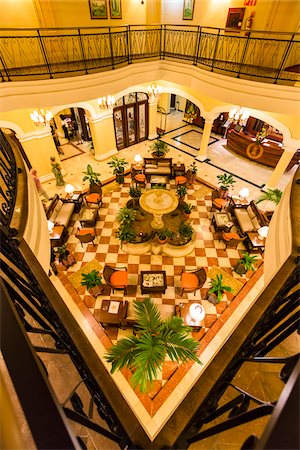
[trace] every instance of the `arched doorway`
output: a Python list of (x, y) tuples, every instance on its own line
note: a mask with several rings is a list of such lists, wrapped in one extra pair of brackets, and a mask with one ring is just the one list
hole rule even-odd
[(117, 100), (113, 112), (114, 125), (117, 149), (120, 150), (145, 140), (148, 138), (148, 98), (147, 94), (140, 92), (131, 93)]

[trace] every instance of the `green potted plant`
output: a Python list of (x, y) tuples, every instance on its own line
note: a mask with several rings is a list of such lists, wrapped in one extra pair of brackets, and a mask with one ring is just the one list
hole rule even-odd
[(219, 175), (217, 176), (218, 180), (218, 183), (220, 187), (220, 194), (222, 198), (226, 198), (228, 194), (229, 189), (237, 182), (234, 180), (232, 175), (224, 173), (225, 174)]
[(190, 182), (193, 183), (195, 182), (197, 173), (198, 171), (198, 169), (195, 161), (193, 161), (193, 163), (189, 166), (189, 170), (191, 174)]
[(274, 203), (275, 203), (275, 205), (279, 204), (280, 201), (283, 193), (280, 189), (269, 189), (261, 195), (256, 201), (257, 204), (263, 201), (270, 201)]
[(154, 141), (154, 143), (150, 146), (150, 150), (149, 150), (153, 157), (161, 158), (165, 156), (169, 151), (168, 145), (162, 141), (158, 139)]
[(167, 228), (163, 228), (157, 232), (157, 236), (159, 241), (161, 244), (165, 243), (168, 237), (172, 237), (172, 231)]
[(184, 202), (183, 206), (184, 214), (186, 218), (189, 218), (192, 210), (193, 209), (193, 205), (189, 203)]
[(117, 221), (124, 225), (127, 224), (127, 225), (131, 225), (132, 223), (136, 218), (136, 211), (131, 208), (125, 207), (124, 207), (120, 209), (117, 215)]
[(208, 292), (208, 296), (207, 300), (209, 301), (213, 304), (215, 304), (219, 303), (222, 299), (223, 294), (225, 291), (230, 292), (232, 292), (232, 288), (223, 284), (223, 276), (221, 273), (220, 275), (216, 275), (216, 278), (211, 279), (210, 284), (211, 288)]
[(83, 178), (83, 182), (85, 181), (89, 181), (90, 187), (94, 185), (100, 185), (101, 187), (101, 182), (99, 178), (99, 177), (101, 174), (94, 171), (91, 165), (89, 164), (87, 165), (87, 169), (85, 172), (81, 172), (85, 175)]
[(249, 270), (254, 271), (255, 269), (254, 262), (256, 262), (257, 258), (256, 254), (251, 256), (248, 252), (243, 252), (243, 256), (238, 262), (234, 268), (234, 270), (237, 274), (242, 275), (249, 271)]
[(102, 278), (97, 270), (92, 270), (92, 271), (86, 274), (84, 273), (82, 274), (82, 278), (81, 285), (86, 287), (90, 294), (94, 296), (95, 297), (101, 293), (103, 288), (102, 287)]
[(116, 175), (116, 181), (118, 184), (122, 184), (124, 181), (124, 177), (125, 167), (128, 163), (127, 162), (124, 158), (118, 158), (115, 156), (113, 156), (111, 161), (107, 163), (112, 169), (113, 167), (113, 175)]
[(120, 224), (118, 229), (117, 229), (115, 233), (116, 237), (120, 240), (121, 244), (121, 248), (124, 243), (132, 242), (135, 241), (136, 235), (136, 234), (133, 229), (129, 225), (125, 224)]
[(190, 241), (192, 237), (193, 233), (193, 229), (191, 225), (189, 223), (185, 222), (181, 222), (178, 229), (182, 244), (184, 244)]
[(182, 318), (175, 316), (164, 322), (156, 305), (147, 297), (143, 302), (133, 300), (136, 321), (135, 324), (135, 333), (127, 337), (120, 340), (107, 351), (105, 358), (111, 365), (111, 374), (125, 367), (133, 372), (130, 381), (134, 389), (139, 386), (140, 392), (146, 392), (151, 390), (155, 379), (165, 360), (166, 356), (170, 357), (172, 361), (194, 361), (201, 364), (197, 354), (199, 343), (190, 336), (191, 329), (183, 324)]
[(141, 189), (137, 186), (138, 187), (131, 186), (129, 190), (129, 194), (130, 196), (133, 200), (133, 205), (136, 207), (138, 204), (138, 200), (142, 193)]
[(182, 185), (178, 185), (177, 188), (176, 192), (179, 198), (179, 203), (183, 205), (184, 201), (184, 199), (187, 193), (187, 189), (186, 186)]

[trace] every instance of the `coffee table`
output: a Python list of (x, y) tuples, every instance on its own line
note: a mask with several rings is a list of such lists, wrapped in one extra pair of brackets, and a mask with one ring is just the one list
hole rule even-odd
[(165, 293), (167, 287), (166, 278), (166, 272), (164, 271), (141, 271), (141, 293), (143, 294), (156, 293)]
[(248, 248), (248, 251), (257, 251), (261, 252), (264, 251), (265, 247), (265, 239), (261, 239), (259, 238), (259, 234), (256, 232), (246, 232), (247, 238), (245, 242), (245, 243)]
[(82, 227), (94, 227), (96, 223), (98, 213), (98, 209), (97, 208), (93, 208), (85, 207), (82, 211), (79, 220)]
[[(201, 326), (201, 322), (204, 320), (205, 316), (205, 311), (203, 307), (200, 303), (193, 302), (193, 303), (180, 304), (179, 308), (180, 314), (180, 315), (183, 320), (184, 325), (186, 325), (199, 330)], [(194, 307), (194, 312), (190, 309)], [(193, 314), (195, 314), (194, 318)]]
[(95, 312), (95, 316), (98, 321), (105, 326), (105, 324), (114, 325), (119, 325), (121, 320), (122, 311), (123, 305), (123, 301), (119, 300), (108, 300), (104, 299), (102, 301), (100, 310), (96, 310)]
[(233, 224), (233, 223), (230, 218), (230, 217), (226, 212), (224, 213), (218, 213), (214, 212), (213, 214), (212, 221), (216, 231), (229, 231)]
[(150, 178), (150, 183), (151, 187), (157, 185), (159, 185), (165, 187), (168, 182), (168, 178), (167, 176), (153, 175)]

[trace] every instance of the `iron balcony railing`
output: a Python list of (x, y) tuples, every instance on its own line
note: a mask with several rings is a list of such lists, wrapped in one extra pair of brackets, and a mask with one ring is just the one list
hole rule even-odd
[(192, 64), (200, 68), (234, 77), (239, 77), (271, 83), (292, 84), (300, 80), (299, 68), (300, 60), (300, 33), (286, 33), (242, 30), (237, 33), (224, 28), (178, 25), (132, 25), (116, 27), (97, 27), (42, 29), (22, 29), (4, 28), (0, 29), (0, 70), (2, 82), (11, 81), (65, 77), (104, 71), (141, 61), (165, 59)]

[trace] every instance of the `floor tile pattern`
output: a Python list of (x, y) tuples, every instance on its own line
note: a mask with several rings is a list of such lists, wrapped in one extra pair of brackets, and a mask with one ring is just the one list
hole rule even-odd
[[(196, 233), (196, 245), (192, 253), (184, 257), (173, 258), (162, 255), (129, 255), (123, 252), (115, 235), (118, 224), (116, 216), (120, 208), (124, 206), (129, 199), (129, 188), (132, 181), (128, 175), (125, 180), (124, 184), (104, 193), (103, 204), (99, 210), (97, 223), (95, 228), (97, 236), (94, 247), (92, 243), (81, 246), (74, 233), (79, 225), (78, 214), (73, 215), (68, 228), (69, 238), (67, 244), (68, 248), (73, 252), (77, 262), (67, 270), (62, 264), (57, 267), (65, 273), (61, 278), (70, 292), (86, 306), (96, 318), (103, 299), (121, 299), (131, 301), (135, 298), (141, 300), (147, 296), (141, 294), (139, 273), (143, 270), (165, 270), (167, 277), (167, 289), (165, 294), (156, 294), (150, 295), (155, 303), (174, 305), (191, 301), (197, 301), (203, 305), (206, 315), (199, 332), (192, 332), (195, 339), (200, 340), (201, 353), (235, 308), (233, 304), (238, 304), (245, 296), (245, 288), (249, 288), (263, 272), (258, 270), (248, 283), (249, 278), (245, 276), (240, 277), (232, 269), (242, 255), (244, 248), (243, 244), (239, 244), (238, 249), (226, 249), (224, 243), (218, 240), (219, 234), (215, 230), (211, 222), (211, 194), (198, 182), (188, 189), (187, 201), (194, 206), (191, 216), (191, 220)], [(127, 266), (129, 275), (129, 284), (126, 296), (122, 291), (117, 291), (113, 294), (108, 286), (104, 284), (104, 291), (95, 299), (82, 286), (75, 290), (68, 281), (68, 277), (78, 271), (81, 267), (94, 259), (98, 260), (104, 267), (105, 263)], [(209, 277), (201, 289), (194, 293), (185, 293), (180, 297), (180, 281), (182, 269), (194, 269), (202, 265), (207, 273), (212, 266), (218, 266), (224, 271), (240, 281), (245, 285), (241, 292), (235, 298), (228, 292), (216, 307), (205, 299), (209, 288)], [(150, 415), (154, 415), (171, 391), (170, 386), (180, 381), (190, 366), (189, 364), (179, 367), (177, 363), (166, 361), (152, 391), (146, 395), (137, 393)], [(130, 333), (130, 329), (124, 330), (113, 327), (107, 327), (105, 331), (106, 335), (105, 342), (107, 346)], [(172, 179), (167, 188), (177, 189)], [(122, 371), (128, 380), (131, 375), (129, 371)], [(257, 266), (262, 263), (262, 258), (259, 254)]]

